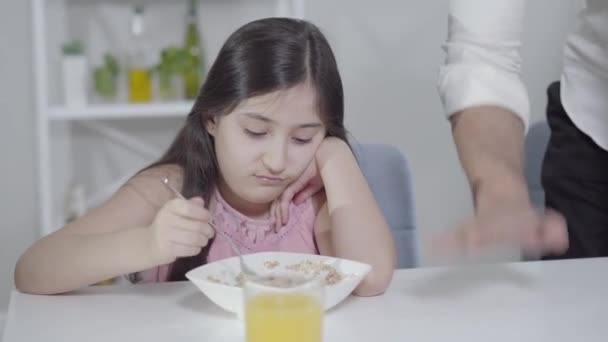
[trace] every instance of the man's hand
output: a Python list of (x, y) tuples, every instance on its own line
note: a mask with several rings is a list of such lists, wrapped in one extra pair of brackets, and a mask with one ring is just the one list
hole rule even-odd
[(517, 247), (527, 256), (540, 256), (548, 254), (559, 254), (565, 252), (568, 246), (568, 239), (566, 222), (562, 215), (554, 211), (550, 210), (543, 212), (519, 203), (497, 203), (486, 207), (483, 211), (479, 211), (471, 218), (453, 230), (440, 234), (433, 239), (433, 249), (435, 254), (444, 255), (456, 254), (457, 255), (476, 256), (501, 246)]

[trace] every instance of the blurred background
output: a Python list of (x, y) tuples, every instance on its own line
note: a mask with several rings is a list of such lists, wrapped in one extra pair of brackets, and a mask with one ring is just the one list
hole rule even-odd
[[(192, 99), (223, 42), (240, 25), (257, 18), (279, 15), (303, 17), (318, 25), (328, 37), (337, 56), (345, 88), (347, 127), (358, 142), (380, 142), (397, 146), (409, 160), (413, 172), (416, 224), (421, 236), (454, 227), (471, 212), (470, 193), (455, 152), (449, 125), (442, 110), (436, 88), (438, 69), (444, 57), (441, 47), (446, 37), (448, 1), (276, 0), (121, 1), (113, 0), (2, 0), (0, 4), (0, 151), (1, 159), (0, 200), (0, 326), (13, 285), (13, 269), (18, 256), (34, 241), (103, 200), (127, 177), (156, 158), (170, 142), (190, 108)], [(574, 1), (566, 0), (530, 0), (522, 50), (524, 60), (523, 78), (531, 96), (532, 122), (544, 122), (545, 90), (550, 82), (559, 78), (562, 44), (573, 19)], [(422, 265), (432, 264), (423, 258)]]

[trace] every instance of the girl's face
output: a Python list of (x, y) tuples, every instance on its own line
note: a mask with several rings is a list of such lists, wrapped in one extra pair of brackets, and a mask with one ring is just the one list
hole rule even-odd
[(232, 202), (241, 202), (240, 205), (267, 205), (281, 195), (285, 188), (300, 176), (313, 159), (316, 151), (325, 136), (326, 131), (316, 108), (316, 93), (307, 82), (289, 89), (250, 98), (240, 103), (235, 110), (208, 123), (207, 130), (214, 137), (216, 154), (221, 178), (218, 183), (222, 195)]

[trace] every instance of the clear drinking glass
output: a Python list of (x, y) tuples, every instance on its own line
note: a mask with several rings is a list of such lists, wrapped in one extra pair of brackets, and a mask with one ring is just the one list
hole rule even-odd
[(246, 342), (322, 342), (324, 312), (323, 305), (323, 287), (321, 281), (317, 279), (307, 280), (281, 277), (277, 277), (271, 282), (266, 282), (246, 280), (243, 287), (244, 291), (244, 312), (246, 335)]

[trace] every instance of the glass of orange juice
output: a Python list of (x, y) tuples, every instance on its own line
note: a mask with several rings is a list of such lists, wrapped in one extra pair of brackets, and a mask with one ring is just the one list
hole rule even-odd
[(244, 291), (244, 312), (246, 335), (246, 342), (322, 342), (322, 336), (324, 310), (323, 305), (323, 285), (318, 279), (286, 279), (276, 278), (272, 283), (246, 280), (243, 287)]

